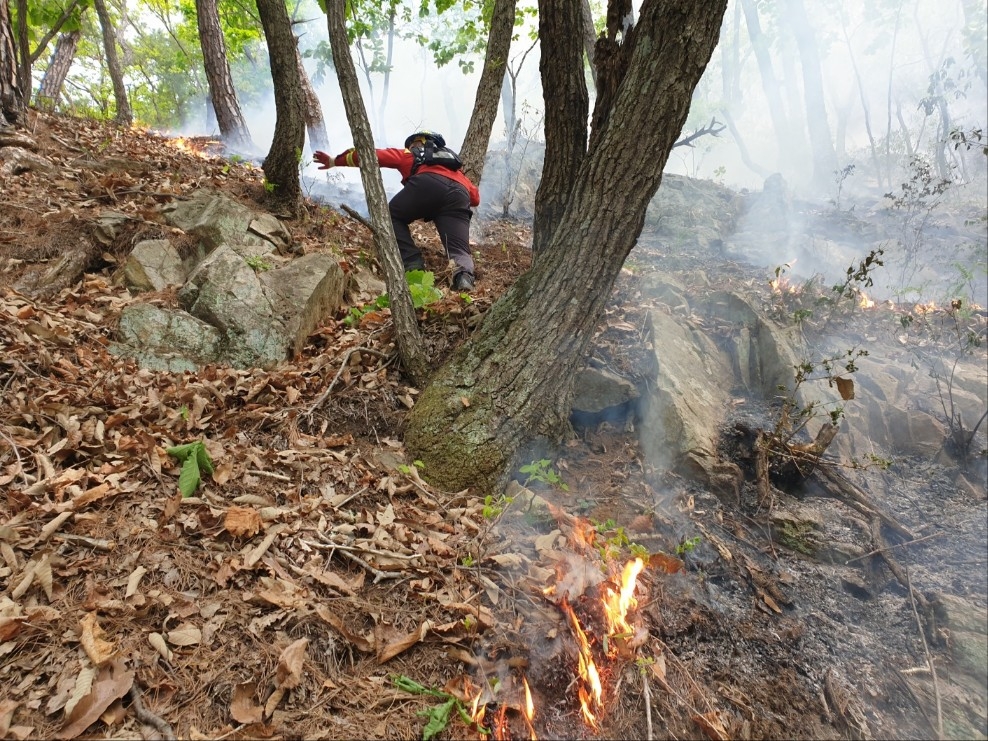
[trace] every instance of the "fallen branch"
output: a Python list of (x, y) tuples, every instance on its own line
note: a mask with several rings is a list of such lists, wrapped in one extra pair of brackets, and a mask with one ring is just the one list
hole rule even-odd
[(305, 414), (309, 417), (323, 404), (348, 366), (350, 358), (354, 353), (359, 352), (371, 354), (386, 360), (390, 360), (392, 355), (361, 346), (348, 351), (343, 359), (340, 368), (329, 385), (325, 390), (308, 409)]
[(916, 536), (909, 530), (891, 516), (881, 511), (870, 499), (865, 492), (848, 480), (825, 467), (817, 468), (818, 475), (822, 480), (825, 488), (836, 498), (840, 499), (867, 515), (877, 517), (889, 528), (909, 541), (916, 540)]
[(129, 696), (135, 715), (140, 722), (152, 727), (160, 733), (162, 738), (168, 741), (176, 741), (176, 736), (170, 725), (164, 720), (155, 714), (149, 711), (142, 703), (138, 686), (135, 682), (131, 687), (129, 692)]
[(349, 215), (370, 230), (373, 231), (373, 227), (371, 223), (349, 206), (345, 204), (341, 204), (340, 208)]
[(646, 737), (647, 741), (652, 741), (653, 737), (653, 730), (651, 706), (651, 696), (650, 687), (646, 673), (644, 671), (640, 672), (643, 685), (643, 694), (645, 703), (646, 715)]
[(853, 558), (845, 562), (845, 566), (855, 562), (883, 552), (884, 551), (890, 551), (896, 548), (904, 547), (942, 535), (942, 533), (934, 533), (913, 540), (873, 550), (858, 557)]
[(911, 606), (917, 625), (920, 635), (925, 655), (931, 674), (936, 703), (937, 717), (937, 736), (940, 741), (944, 739), (944, 732), (942, 708), (942, 704), (937, 675), (936, 668), (929, 650), (925, 634), (913, 596), (914, 594), (908, 572), (908, 567), (905, 571), (906, 585), (909, 593)]

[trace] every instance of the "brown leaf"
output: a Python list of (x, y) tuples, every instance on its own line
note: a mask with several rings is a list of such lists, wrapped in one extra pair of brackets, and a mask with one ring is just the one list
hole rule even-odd
[(838, 391), (843, 400), (853, 400), (855, 397), (854, 384), (853, 380), (840, 377), (836, 377), (835, 380)]
[(432, 627), (431, 622), (427, 620), (422, 622), (418, 629), (391, 641), (382, 647), (379, 652), (377, 658), (378, 663), (382, 664), (393, 658), (416, 644), (424, 639)]
[(246, 536), (251, 537), (257, 534), (261, 529), (263, 525), (260, 515), (254, 508), (234, 506), (227, 510), (224, 520), (224, 527), (228, 532), (236, 537)]
[(323, 604), (316, 604), (315, 611), (318, 616), (331, 626), (342, 636), (359, 650), (366, 653), (374, 652), (374, 641), (366, 638), (356, 633), (349, 630), (341, 618), (331, 612), (328, 606)]
[(77, 703), (68, 717), (65, 724), (55, 737), (59, 739), (73, 739), (94, 723), (111, 704), (128, 693), (133, 685), (134, 672), (126, 671), (122, 660), (118, 659), (108, 666), (102, 668), (89, 694)]
[(728, 741), (730, 737), (721, 720), (719, 711), (714, 710), (702, 715), (697, 715), (693, 716), (693, 720), (698, 724), (711, 741)]
[(87, 655), (95, 666), (100, 666), (113, 657), (116, 651), (114, 644), (104, 639), (105, 633), (99, 625), (95, 612), (89, 612), (80, 620), (81, 632), (80, 641)]
[(300, 638), (284, 649), (280, 655), (276, 673), (276, 682), (278, 686), (287, 689), (291, 689), (297, 686), (301, 681), (308, 643), (308, 638)]
[(671, 574), (684, 571), (685, 565), (681, 559), (659, 552), (650, 555), (648, 561), (648, 567), (663, 572), (661, 573)]
[(243, 724), (255, 723), (262, 720), (264, 708), (255, 702), (256, 682), (247, 682), (235, 686), (230, 706), (230, 715), (237, 722)]

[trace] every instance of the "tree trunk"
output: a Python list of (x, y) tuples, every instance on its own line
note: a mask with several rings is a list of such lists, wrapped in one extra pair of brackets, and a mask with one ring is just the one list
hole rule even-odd
[(205, 73), (208, 83), (212, 105), (222, 138), (227, 145), (241, 152), (249, 152), (254, 148), (246, 121), (242, 113), (234, 86), (227, 57), (225, 41), (220, 21), (216, 0), (195, 0), (198, 30), (203, 56)]
[(594, 62), (594, 52), (597, 35), (596, 34), (592, 11), (589, 0), (583, 0), (581, 7), (581, 12), (583, 19), (583, 29), (582, 27), (584, 49), (588, 66), (589, 66), (592, 81), (595, 92), (598, 84), (597, 77), (597, 71)]
[(77, 29), (60, 35), (47, 68), (42, 79), (37, 95), (37, 102), (39, 107), (48, 110), (55, 110), (65, 80), (72, 65), (81, 35), (81, 30)]
[(806, 14), (803, 0), (788, 0), (787, 7), (789, 19), (799, 52), (807, 127), (813, 155), (813, 165), (812, 182), (817, 189), (825, 189), (832, 183), (837, 164), (825, 103), (820, 59), (815, 33)]
[(12, 124), (20, 126), (24, 125), (25, 102), (23, 92), (19, 84), (13, 32), (10, 15), (9, 0), (0, 0), (0, 126), (7, 124)]
[(31, 93), (32, 88), (30, 54), (28, 31), (28, 7), (27, 0), (17, 0), (17, 48), (18, 86), (23, 92), (25, 105), (30, 105)]
[[(425, 475), (436, 485), (453, 491), (472, 486), (493, 493), (509, 479), (516, 463), (531, 461), (537, 440), (559, 441), (568, 428), (574, 378), (585, 359), (593, 334), (626, 257), (642, 230), (646, 208), (659, 186), (667, 158), (686, 120), (692, 95), (716, 44), (727, 0), (644, 0), (626, 75), (596, 147), (566, 181), (557, 181), (563, 193), (553, 194), (562, 207), (540, 259), (492, 306), (479, 330), (461, 346), (420, 395), (407, 420), (405, 442), (411, 456), (423, 461)], [(553, 93), (567, 92), (551, 82), (568, 78), (563, 66), (582, 72), (579, 0), (540, 3), (540, 33), (543, 44), (543, 85), (547, 114), (559, 103)], [(586, 128), (586, 109), (570, 108), (573, 119), (546, 126), (547, 150), (571, 152), (574, 127)], [(564, 48), (568, 39), (575, 39), (576, 53), (569, 55), (546, 53)]]
[(398, 349), (404, 369), (415, 384), (422, 384), (428, 376), (429, 366), (410, 293), (404, 275), (404, 270), (394, 233), (370, 124), (361, 95), (356, 71), (347, 43), (345, 27), (344, 3), (334, 0), (326, 4), (329, 40), (348, 122), (359, 157), (361, 179), (367, 199), (374, 242), (378, 258), (384, 269)]
[(331, 151), (323, 113), (319, 99), (305, 70), (301, 55), (296, 42), (296, 57), (299, 79), (302, 87), (303, 105), (303, 115), (311, 152), (320, 151)]
[(115, 120), (119, 125), (130, 126), (133, 118), (124, 81), (122, 68), (117, 54), (116, 41), (116, 34), (106, 5), (105, 0), (94, 0), (94, 4), (100, 23), (108, 72), (111, 78), (114, 94), (116, 110)]
[(299, 163), (304, 149), (305, 139), (302, 92), (296, 60), (296, 43), (285, 4), (279, 0), (256, 0), (267, 44), (275, 98), (276, 119), (272, 145), (262, 164), (270, 201), (277, 210), (282, 210), (291, 217), (298, 218), (305, 213), (299, 170)]
[(495, 0), (483, 69), (478, 85), (474, 106), (460, 153), (464, 172), (476, 185), (480, 184), (491, 134), (497, 114), (500, 91), (505, 77), (508, 57), (514, 25), (516, 0)]
[(539, 262), (563, 214), (576, 173), (586, 154), (587, 140), (586, 125), (589, 103), (583, 67), (581, 0), (539, 0), (539, 37), (541, 46), (540, 67), (545, 107), (546, 144), (542, 177), (535, 196), (533, 234), (533, 262)]
[(779, 162), (792, 163), (798, 162), (791, 129), (785, 110), (779, 85), (773, 70), (768, 41), (762, 33), (755, 0), (740, 0), (743, 8), (749, 38), (758, 66), (769, 114), (779, 147)]

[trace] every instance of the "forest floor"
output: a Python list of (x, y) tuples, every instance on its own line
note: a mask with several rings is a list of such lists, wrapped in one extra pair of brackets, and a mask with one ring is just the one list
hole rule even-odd
[[(866, 597), (843, 586), (838, 571), (770, 541), (756, 511), (731, 510), (688, 480), (655, 471), (641, 456), (634, 431), (603, 425), (576, 433), (551, 462), (566, 487), (527, 482), (554, 507), (535, 516), (521, 501), (479, 491), (440, 492), (423, 481), (400, 443), (403, 418), (416, 393), (397, 372), (386, 312), (351, 327), (344, 311), (319, 328), (299, 356), (269, 372), (210, 367), (196, 374), (151, 373), (107, 353), (120, 309), (135, 298), (110, 278), (135, 241), (166, 235), (156, 205), (203, 187), (217, 187), (255, 207), (264, 194), (260, 170), (209, 155), (204, 141), (184, 141), (34, 113), (24, 143), (57, 167), (52, 172), (0, 170), (0, 489), (0, 738), (484, 738), (483, 727), (499, 738), (924, 738), (936, 735), (937, 709), (904, 679), (934, 661), (947, 665), (944, 647), (926, 647), (906, 593), (894, 586)], [(985, 606), (984, 492), (956, 490), (946, 472), (927, 464), (907, 473), (899, 492), (918, 523), (952, 534), (914, 547), (931, 562), (962, 562), (929, 574), (923, 589), (947, 589), (963, 568), (966, 598)], [(531, 262), (526, 224), (489, 220), (474, 226), (479, 281), (470, 303), (451, 293), (420, 317), (429, 351), (437, 364), (468, 336), (480, 316)], [(127, 239), (106, 245), (81, 282), (42, 299), (12, 289), (19, 279), (96, 235), (96, 218), (108, 209), (132, 216)], [(365, 226), (327, 206), (312, 205), (310, 219), (288, 226), (306, 253), (335, 245), (352, 264), (372, 251)], [(621, 275), (594, 351), (620, 364), (643, 321), (639, 274)], [(624, 634), (603, 627), (602, 596), (636, 555), (646, 556)], [(179, 464), (168, 447), (202, 439), (216, 468), (193, 497), (178, 491)], [(581, 712), (577, 624), (589, 637), (604, 691), (591, 721)], [(441, 276), (444, 268), (435, 237), (420, 229), (428, 267)], [(564, 584), (573, 598), (573, 618), (545, 589)], [(526, 687), (535, 711), (527, 721)], [(718, 266), (704, 265), (714, 283)]]

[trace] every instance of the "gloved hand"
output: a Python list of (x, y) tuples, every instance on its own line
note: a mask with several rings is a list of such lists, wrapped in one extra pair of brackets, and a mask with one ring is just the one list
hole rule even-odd
[(321, 165), (318, 169), (322, 170), (329, 169), (335, 166), (334, 157), (322, 151), (316, 151), (313, 156), (314, 161)]

